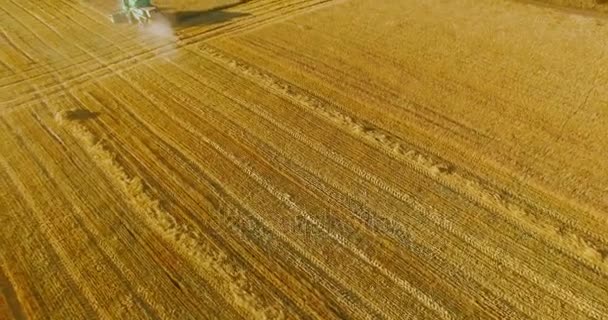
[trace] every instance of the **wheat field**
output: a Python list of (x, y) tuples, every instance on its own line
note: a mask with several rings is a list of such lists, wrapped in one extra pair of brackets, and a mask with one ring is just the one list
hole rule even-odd
[(107, 15), (117, 8), (112, 0), (5, 0), (0, 7), (0, 319), (608, 319), (608, 23), (598, 11), (576, 11), (530, 2), (502, 0), (393, 0), (345, 0), (157, 1), (163, 14), (149, 26), (112, 24)]

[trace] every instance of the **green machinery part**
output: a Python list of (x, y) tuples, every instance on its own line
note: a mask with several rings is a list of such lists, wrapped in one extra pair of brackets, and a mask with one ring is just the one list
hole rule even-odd
[(127, 17), (129, 21), (135, 20), (136, 21), (142, 23), (148, 22), (150, 15), (150, 9), (154, 8), (150, 0), (122, 0), (122, 13)]
[(122, 0), (122, 8), (124, 11), (128, 11), (133, 9), (147, 7), (152, 7), (151, 1), (149, 0)]

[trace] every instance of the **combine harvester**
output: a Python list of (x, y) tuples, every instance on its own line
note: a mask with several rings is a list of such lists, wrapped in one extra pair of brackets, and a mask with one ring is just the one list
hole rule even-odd
[(151, 4), (151, 0), (121, 0), (122, 10), (111, 15), (110, 18), (113, 23), (136, 23), (143, 24), (148, 23), (151, 19), (153, 14), (157, 12), (157, 8)]

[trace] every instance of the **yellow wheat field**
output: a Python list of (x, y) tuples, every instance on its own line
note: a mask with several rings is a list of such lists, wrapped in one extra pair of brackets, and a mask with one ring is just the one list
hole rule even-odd
[(0, 6), (0, 319), (608, 319), (608, 19), (600, 14), (520, 1), (498, 0), (343, 0), (157, 1), (164, 13), (150, 26), (112, 24), (107, 16), (116, 8), (112, 0), (4, 0)]

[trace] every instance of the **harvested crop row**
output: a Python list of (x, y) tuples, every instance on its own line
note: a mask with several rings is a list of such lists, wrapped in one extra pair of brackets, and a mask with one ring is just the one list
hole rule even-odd
[(606, 42), (598, 41), (608, 29), (597, 16), (504, 0), (478, 1), (228, 0), (209, 1), (169, 0), (155, 2), (165, 14), (161, 29), (110, 23), (105, 16), (114, 10), (106, 1), (11, 1), (0, 9), (0, 62), (0, 318), (257, 319), (602, 319), (608, 315), (608, 247), (606, 138), (608, 134), (605, 83)]

